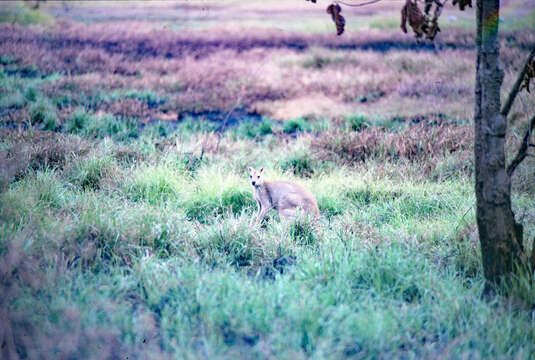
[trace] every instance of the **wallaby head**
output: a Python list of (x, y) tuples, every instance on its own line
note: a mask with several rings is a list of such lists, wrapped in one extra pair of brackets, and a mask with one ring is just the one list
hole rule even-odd
[(258, 187), (262, 186), (264, 181), (263, 177), (263, 173), (264, 169), (263, 167), (258, 170), (256, 170), (252, 167), (248, 167), (250, 180), (253, 187)]

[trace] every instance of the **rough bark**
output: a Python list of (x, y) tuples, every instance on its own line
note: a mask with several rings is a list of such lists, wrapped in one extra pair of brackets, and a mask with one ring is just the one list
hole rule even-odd
[(532, 246), (532, 250), (530, 264), (531, 268), (531, 274), (535, 274), (535, 237), (533, 240)]
[(513, 271), (515, 263), (527, 264), (522, 245), (523, 227), (516, 223), (511, 207), (511, 182), (505, 166), (505, 136), (507, 128), (506, 119), (500, 114), (500, 91), (503, 79), (503, 72), (499, 64), (499, 45), (498, 34), (499, 0), (477, 0), (476, 18), (477, 22), (477, 48), (475, 104), (475, 136), (476, 214), (482, 253), (483, 266), (486, 279), (490, 284), (498, 284)]

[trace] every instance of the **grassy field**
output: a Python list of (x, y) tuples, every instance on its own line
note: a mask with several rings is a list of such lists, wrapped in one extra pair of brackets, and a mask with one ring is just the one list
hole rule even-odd
[[(436, 45), (419, 42), (399, 30), (399, 2), (388, 1), (358, 9), (344, 8), (348, 32), (338, 38), (323, 3), (242, 0), (224, 2), (48, 2), (35, 11), (18, 2), (5, 2), (0, 10), (0, 317), (0, 357), (77, 359), (260, 358), (328, 358), (529, 359), (535, 357), (535, 283), (519, 275), (507, 293), (488, 298), (482, 296), (484, 284), (474, 213), (473, 166), (474, 10), (446, 9)], [(268, 179), (286, 179), (305, 185), (316, 195), (321, 213), (321, 235), (307, 218), (282, 223), (275, 212), (263, 227), (254, 225), (255, 207), (246, 166), (265, 167)], [(502, 1), (502, 64), (505, 70), (504, 97), (535, 40), (535, 5), (529, 1)], [(535, 234), (535, 158), (527, 158), (513, 176), (513, 204), (517, 220), (524, 224), (527, 249), (531, 248)], [(523, 92), (511, 112), (507, 154), (512, 157), (535, 106), (535, 97)]]

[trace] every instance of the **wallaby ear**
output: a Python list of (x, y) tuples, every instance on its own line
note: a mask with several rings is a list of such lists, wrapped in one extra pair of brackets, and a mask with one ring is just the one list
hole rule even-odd
[(250, 173), (254, 172), (254, 169), (253, 168), (249, 166), (248, 169), (248, 170)]
[(261, 167), (259, 171), (259, 173), (263, 173), (264, 169), (264, 167)]

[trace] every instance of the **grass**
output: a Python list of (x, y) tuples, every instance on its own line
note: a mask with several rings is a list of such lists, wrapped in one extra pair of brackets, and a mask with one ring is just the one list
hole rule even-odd
[[(233, 29), (222, 6), (212, 9), (221, 19), (193, 19), (187, 35), (166, 30), (153, 18), (142, 26), (115, 18), (117, 4), (105, 4), (107, 10), (85, 15), (87, 2), (70, 3), (71, 18), (86, 20), (90, 25), (56, 23), (57, 29), (0, 25), (4, 45), (0, 51), (0, 300), (3, 307), (0, 357), (30, 358), (334, 358), (532, 358), (535, 353), (534, 281), (520, 272), (505, 291), (490, 298), (483, 296), (484, 282), (474, 211), (471, 115), (474, 54), (468, 33), (442, 26), (445, 48), (434, 53), (387, 29), (400, 26), (379, 12), (363, 16), (344, 8), (348, 30), (380, 28), (334, 40), (323, 33), (333, 31), (333, 24), (320, 22), (313, 16), (289, 26), (294, 29), (311, 28), (314, 33), (288, 33)], [(290, 180), (304, 185), (316, 195), (321, 214), (317, 223), (301, 215), (293, 221), (282, 221), (274, 210), (261, 226), (253, 223), (257, 209), (247, 177), (247, 166), (265, 167), (266, 178)], [(512, 181), (514, 211), (525, 230), (526, 249), (535, 235), (533, 162), (529, 159), (519, 167)], [(523, 60), (530, 29), (504, 40), (505, 90), (514, 82), (513, 72)], [(513, 153), (534, 102), (521, 93), (506, 150)], [(251, 23), (258, 24), (257, 15), (244, 1), (232, 2)], [(133, 18), (138, 7), (156, 17), (140, 2), (122, 15)], [(387, 40), (398, 46), (387, 50), (372, 47)], [(172, 17), (185, 10), (180, 5), (174, 10), (162, 3)], [(47, 44), (55, 38), (66, 46), (50, 49)], [(224, 36), (210, 30), (214, 22), (224, 28)], [(303, 2), (292, 16), (315, 5)], [(269, 2), (268, 9), (286, 7), (282, 2)], [(59, 11), (55, 5), (44, 4), (45, 11)], [(276, 14), (271, 25), (285, 23)], [(505, 22), (516, 13), (505, 12)], [(143, 33), (157, 27), (158, 33)]]
[[(522, 307), (511, 311), (506, 298), (482, 299), (483, 279), (473, 231), (474, 222), (472, 185), (466, 177), (438, 183), (431, 178), (423, 182), (397, 181), (374, 173), (374, 168), (333, 169), (330, 173), (314, 174), (305, 183), (317, 195), (322, 215), (322, 236), (317, 239), (314, 226), (303, 219), (286, 225), (273, 216), (264, 229), (251, 226), (254, 205), (246, 177), (233, 172), (233, 161), (212, 159), (192, 173), (182, 166), (182, 158), (153, 151), (145, 161), (133, 167), (112, 157), (120, 143), (106, 139), (96, 147), (98, 151), (77, 159), (66, 168), (37, 170), (16, 181), (2, 194), (2, 253), (15, 255), (45, 269), (43, 282), (32, 286), (33, 275), (25, 281), (24, 269), (13, 270), (22, 274), (20, 280), (4, 286), (15, 287), (19, 294), (10, 302), (11, 316), (9, 325), (14, 332), (33, 331), (36, 342), (23, 348), (29, 353), (47, 351), (89, 357), (112, 353), (118, 347), (127, 353), (228, 357), (269, 356), (365, 357), (402, 356), (433, 357), (446, 354), (452, 358), (468, 353), (472, 356), (492, 357), (507, 354), (521, 357), (532, 352), (533, 327)], [(16, 314), (24, 314), (24, 306), (40, 307), (28, 329), (15, 320)], [(519, 298), (529, 305), (532, 285), (521, 278), (514, 285)], [(514, 203), (526, 210), (533, 206), (533, 196), (520, 195)], [(283, 155), (275, 155), (269, 177), (293, 177), (290, 172), (279, 173), (275, 164)], [(69, 332), (72, 346), (58, 340)], [(32, 241), (18, 247), (14, 246), (23, 239)]]
[(25, 5), (19, 1), (6, 1), (6, 2), (0, 11), (0, 22), (15, 23), (23, 25), (40, 24), (49, 24), (54, 22), (54, 18), (48, 14)]

